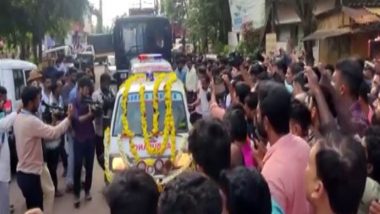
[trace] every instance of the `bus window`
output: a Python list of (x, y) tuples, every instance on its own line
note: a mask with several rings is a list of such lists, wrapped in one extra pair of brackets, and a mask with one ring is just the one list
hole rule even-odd
[(143, 43), (145, 28), (145, 24), (127, 24), (123, 29), (123, 35), (124, 47), (127, 54), (135, 54), (143, 52), (144, 48), (144, 43)]

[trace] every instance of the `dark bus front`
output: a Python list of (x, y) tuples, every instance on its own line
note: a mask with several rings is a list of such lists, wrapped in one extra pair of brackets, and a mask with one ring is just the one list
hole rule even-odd
[(118, 71), (126, 71), (130, 69), (130, 60), (142, 53), (160, 53), (166, 60), (171, 61), (171, 56), (172, 42), (171, 27), (169, 21), (165, 17), (143, 16), (134, 16), (116, 20), (114, 30), (114, 44), (116, 64)]

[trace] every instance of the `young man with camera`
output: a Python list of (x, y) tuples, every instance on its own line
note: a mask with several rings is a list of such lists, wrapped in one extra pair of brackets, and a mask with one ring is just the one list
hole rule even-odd
[[(59, 123), (65, 117), (63, 102), (61, 95), (62, 87), (63, 85), (61, 80), (53, 81), (51, 88), (51, 93), (49, 97), (48, 103), (43, 103), (46, 109), (44, 114), (45, 116), (45, 120), (48, 124), (55, 125)], [(55, 197), (60, 197), (63, 195), (58, 189), (58, 185), (57, 168), (59, 161), (61, 149), (60, 145), (63, 139), (63, 136), (59, 136), (58, 138), (51, 140), (46, 141), (45, 148), (45, 160), (51, 176), (54, 185), (55, 193)]]
[(90, 78), (86, 77), (82, 77), (78, 82), (78, 87), (77, 96), (72, 103), (74, 111), (74, 115), (73, 119), (72, 126), (74, 133), (74, 191), (75, 199), (74, 204), (75, 208), (79, 208), (80, 204), (81, 180), (81, 175), (83, 164), (85, 168), (86, 176), (84, 185), (85, 195), (85, 200), (88, 201), (92, 200), (90, 192), (92, 182), (93, 164), (95, 152), (95, 132), (93, 122), (95, 116), (91, 107), (87, 101), (91, 96), (91, 91), (93, 88), (93, 84)]
[(115, 101), (115, 96), (110, 88), (111, 78), (107, 73), (103, 73), (100, 78), (100, 88), (93, 93), (92, 98), (93, 102), (98, 103), (102, 105), (102, 113), (95, 118), (94, 122), (95, 126), (96, 152), (98, 162), (100, 166), (104, 169), (104, 148), (103, 139), (104, 131), (110, 124), (113, 108)]

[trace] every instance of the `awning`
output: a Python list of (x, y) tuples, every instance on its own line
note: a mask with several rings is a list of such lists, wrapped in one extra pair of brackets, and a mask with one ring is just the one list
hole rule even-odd
[(366, 10), (375, 15), (380, 16), (380, 7), (376, 7), (370, 8), (369, 7), (365, 8)]
[(318, 16), (319, 15), (323, 13), (325, 13), (334, 9), (335, 9), (336, 5), (335, 1), (329, 0), (315, 0), (315, 6), (313, 11), (314, 15)]
[(333, 37), (339, 36), (351, 33), (352, 32), (351, 28), (337, 28), (337, 29), (319, 30), (318, 30), (311, 34), (305, 37), (304, 37), (303, 41), (316, 40), (320, 40), (328, 38)]
[(277, 6), (277, 13), (276, 25), (300, 23), (301, 21), (300, 17), (298, 16), (294, 8), (286, 4), (280, 4), (278, 5)]
[(343, 7), (342, 10), (343, 12), (357, 23), (360, 24), (366, 24), (376, 22), (380, 22), (380, 18), (376, 15), (372, 13), (368, 10), (364, 8), (361, 8), (355, 9), (347, 7)]

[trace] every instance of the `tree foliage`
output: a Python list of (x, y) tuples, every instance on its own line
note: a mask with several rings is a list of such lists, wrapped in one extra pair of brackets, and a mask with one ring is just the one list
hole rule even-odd
[(228, 33), (231, 29), (231, 21), (228, 0), (188, 0), (190, 1), (182, 0), (163, 0), (163, 9), (166, 16), (173, 22), (179, 23), (186, 28), (187, 36), (193, 44), (203, 52), (207, 52), (209, 44), (216, 45), (227, 44), (228, 40)]
[[(58, 36), (63, 37), (67, 32), (70, 22), (75, 21), (81, 21), (88, 4), (87, 0), (1, 0), (0, 7), (0, 36), (6, 38), (7, 43), (9, 43), (15, 46), (21, 45), (25, 45), (25, 43), (31, 42), (31, 45), (35, 50), (38, 45), (40, 52), (38, 55), (40, 58), (41, 54), (41, 43), (44, 36), (47, 33)], [(35, 58), (37, 56), (36, 51), (34, 51)]]

